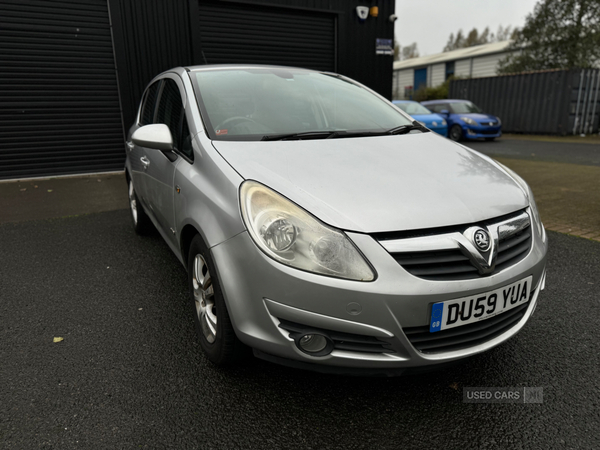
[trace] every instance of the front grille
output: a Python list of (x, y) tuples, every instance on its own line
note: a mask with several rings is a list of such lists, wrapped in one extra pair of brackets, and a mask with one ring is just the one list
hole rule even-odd
[(403, 328), (403, 331), (413, 346), (418, 350), (424, 353), (434, 353), (454, 351), (478, 345), (486, 342), (498, 336), (507, 331), (518, 323), (523, 317), (530, 302), (528, 302), (494, 317), (478, 322), (442, 331), (431, 333), (429, 325), (418, 327)]
[(491, 129), (486, 129), (479, 131), (479, 134), (488, 135), (493, 135), (497, 134), (499, 130)]
[[(478, 270), (464, 254), (458, 249), (430, 252), (416, 252), (391, 254), (395, 260), (406, 270), (413, 275), (430, 280), (437, 280), (441, 281), (471, 279), (480, 277)], [(529, 226), (525, 229), (499, 241), (498, 252), (494, 274), (517, 263), (526, 256), (531, 246), (531, 227)]]
[(280, 322), (279, 327), (289, 332), (289, 337), (295, 339), (304, 335), (317, 332), (329, 337), (332, 341), (334, 345), (334, 349), (347, 351), (369, 353), (394, 353), (395, 351), (388, 346), (392, 345), (375, 337), (341, 332), (312, 327), (281, 319), (279, 319)]
[[(524, 213), (520, 213), (498, 222), (502, 226), (508, 224), (508, 230), (499, 234), (498, 249), (494, 271), (485, 275), (481, 275), (464, 250), (457, 247), (445, 250), (434, 249), (425, 251), (389, 251), (395, 260), (407, 271), (415, 276), (429, 280), (440, 281), (473, 279), (497, 273), (517, 263), (526, 257), (532, 245), (532, 231), (528, 216), (526, 225), (511, 228), (513, 221), (523, 221)], [(441, 234), (432, 233), (428, 235), (417, 237), (424, 245), (430, 237), (435, 239), (446, 236), (451, 236), (455, 233), (459, 233), (469, 227), (465, 226), (459, 229), (451, 229), (453, 233)], [(380, 243), (386, 248), (386, 241), (379, 239)], [(403, 238), (394, 242), (402, 244)]]

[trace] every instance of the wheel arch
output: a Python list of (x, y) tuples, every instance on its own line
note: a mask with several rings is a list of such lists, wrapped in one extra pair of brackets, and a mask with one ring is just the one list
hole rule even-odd
[(206, 246), (206, 241), (202, 235), (194, 225), (187, 223), (182, 229), (180, 235), (180, 249), (183, 265), (187, 269), (189, 253), (189, 249), (192, 241), (196, 235), (200, 235)]

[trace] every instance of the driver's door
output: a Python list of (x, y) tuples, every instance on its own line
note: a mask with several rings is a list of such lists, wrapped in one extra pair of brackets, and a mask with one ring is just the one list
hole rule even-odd
[[(175, 196), (174, 176), (176, 168), (182, 159), (176, 152), (166, 152), (146, 149), (145, 154), (148, 161), (146, 172), (146, 196), (150, 204), (151, 213), (166, 237), (173, 245), (177, 245), (175, 233), (174, 194)], [(182, 97), (183, 85), (176, 75), (169, 75), (164, 78), (157, 108), (155, 122), (166, 124), (170, 129), (175, 149), (178, 148), (181, 134), (182, 121), (185, 120), (184, 113), (184, 105)]]

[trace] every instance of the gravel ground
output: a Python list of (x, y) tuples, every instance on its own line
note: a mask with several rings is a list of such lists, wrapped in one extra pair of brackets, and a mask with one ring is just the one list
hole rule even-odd
[[(185, 289), (186, 273), (159, 236), (141, 238), (133, 234), (126, 209), (76, 217), (0, 225), (0, 381), (0, 447), (4, 449), (139, 448), (292, 448), (297, 449), (412, 448), (597, 448), (600, 418), (598, 369), (600, 350), (596, 324), (599, 315), (600, 243), (550, 232), (550, 248), (546, 288), (534, 316), (518, 336), (495, 349), (442, 372), (395, 378), (347, 378), (294, 370), (255, 360), (235, 370), (216, 369), (204, 357), (197, 342)], [(469, 387), (543, 387), (543, 404), (463, 404), (462, 388)], [(54, 344), (55, 336), (65, 340)]]

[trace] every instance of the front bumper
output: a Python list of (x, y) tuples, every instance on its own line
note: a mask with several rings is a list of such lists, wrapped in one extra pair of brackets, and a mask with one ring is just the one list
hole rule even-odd
[(463, 125), (463, 137), (467, 139), (495, 138), (502, 136), (501, 130), (501, 126), (481, 126)]
[[(233, 325), (240, 340), (256, 350), (259, 356), (279, 362), (290, 361), (302, 366), (319, 365), (327, 366), (331, 369), (378, 369), (384, 371), (398, 369), (433, 367), (452, 362), (488, 350), (513, 336), (524, 326), (536, 307), (539, 294), (544, 285), (547, 243), (535, 232), (530, 253), (515, 265), (491, 276), (459, 281), (430, 281), (416, 277), (405, 271), (381, 245), (370, 236), (357, 233), (347, 233), (378, 272), (374, 282), (360, 282), (338, 279), (301, 271), (278, 263), (262, 253), (253, 242), (246, 231), (212, 248), (213, 256)], [(403, 328), (427, 325), (429, 321), (428, 312), (431, 304), (484, 292), (512, 283), (529, 275), (533, 277), (533, 290), (526, 311), (517, 324), (502, 334), (474, 347), (441, 353), (423, 353), (414, 348), (404, 333)], [(373, 337), (386, 342), (393, 349), (394, 353), (368, 353), (353, 351), (335, 350), (327, 356), (317, 357), (301, 352), (285, 330), (279, 327), (281, 320), (294, 322), (310, 327)]]

